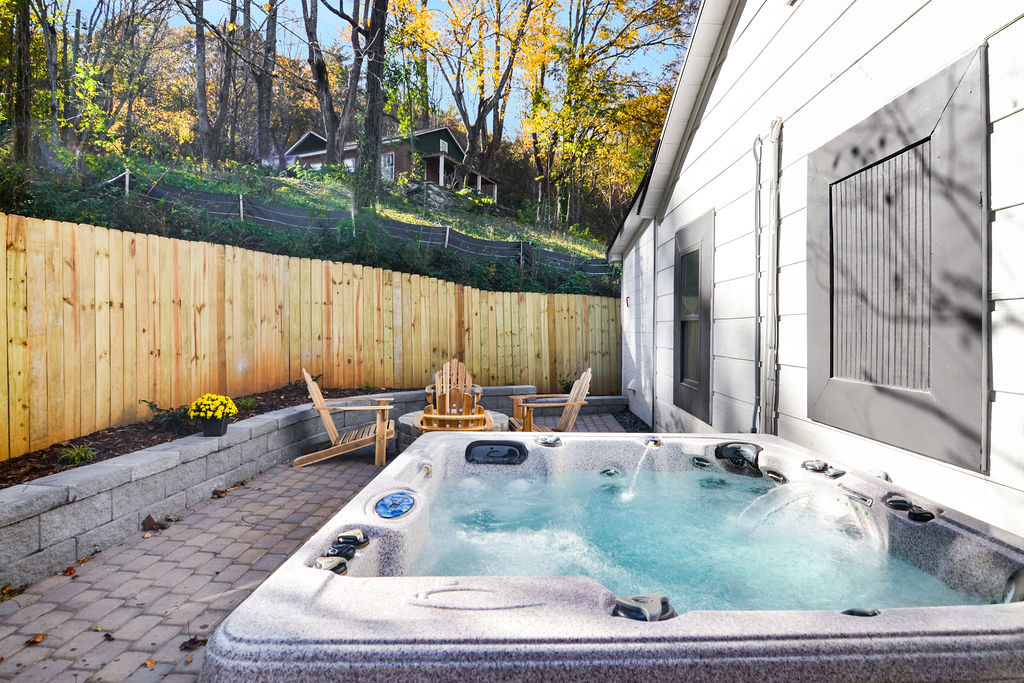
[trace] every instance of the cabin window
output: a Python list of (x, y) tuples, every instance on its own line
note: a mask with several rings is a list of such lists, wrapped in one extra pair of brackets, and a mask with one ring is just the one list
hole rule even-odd
[(911, 90), (812, 153), (808, 160), (808, 415), (809, 419), (976, 471), (987, 468), (984, 445), (987, 421), (986, 351), (988, 210), (986, 172), (988, 165), (984, 49), (967, 56)]
[(448, 151), (448, 141), (441, 139), (439, 145), (440, 152), (445, 153), (449, 152)]
[(393, 181), (395, 177), (395, 156), (393, 152), (382, 153), (380, 159), (381, 179), (389, 181)]
[(674, 363), (674, 389), (673, 396), (675, 405), (706, 422), (710, 422), (711, 402), (711, 300), (713, 284), (712, 266), (714, 213), (710, 212), (676, 232), (675, 240)]

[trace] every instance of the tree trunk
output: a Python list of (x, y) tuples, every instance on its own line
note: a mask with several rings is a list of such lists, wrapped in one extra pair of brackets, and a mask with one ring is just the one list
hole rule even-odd
[(369, 26), (369, 36), (367, 45), (366, 108), (363, 139), (359, 149), (359, 158), (357, 164), (361, 182), (356, 183), (354, 200), (357, 207), (369, 206), (374, 203), (379, 193), (381, 183), (380, 170), (380, 147), (385, 99), (383, 88), (386, 43), (385, 39), (388, 5), (388, 0), (373, 0)]
[(358, 88), (362, 72), (363, 53), (357, 33), (353, 31), (352, 43), (354, 56), (349, 75), (344, 103), (336, 137), (337, 154), (339, 159), (344, 159), (344, 149), (349, 137), (356, 107), (357, 108)]
[[(61, 69), (63, 88), (62, 110), (61, 115), (64, 121), (65, 127), (68, 119), (68, 115), (71, 92), (71, 80), (72, 76), (69, 67), (68, 57), (69, 37), (67, 22), (67, 15), (64, 14), (62, 20), (62, 32)], [(67, 131), (65, 128), (64, 133), (64, 143), (66, 147), (68, 142), (67, 135)]]
[(15, 87), (14, 98), (12, 154), (14, 162), (30, 170), (32, 162), (32, 134), (31, 103), (33, 88), (31, 73), (31, 58), (30, 54), (31, 36), (29, 0), (15, 0)]
[(339, 152), (337, 148), (337, 138), (339, 118), (335, 110), (331, 91), (329, 74), (317, 33), (318, 21), (318, 0), (302, 0), (302, 9), (308, 44), (308, 61), (313, 78), (317, 99), (320, 106), (326, 140), (326, 154), (325, 163), (337, 163), (339, 159)]
[(195, 23), (195, 50), (196, 72), (195, 100), (197, 112), (197, 136), (199, 140), (201, 157), (203, 161), (210, 161), (211, 157), (210, 132), (210, 123), (207, 100), (206, 61), (206, 53), (205, 30), (203, 10), (203, 0), (196, 0), (193, 7)]
[(273, 0), (269, 3), (270, 7), (268, 12), (262, 62), (259, 72), (255, 76), (257, 87), (257, 135), (256, 156), (261, 162), (265, 157), (269, 158), (274, 151), (271, 136), (271, 116), (273, 91), (272, 87), (276, 60), (276, 39), (278, 7), (280, 0)]
[(55, 142), (58, 138), (59, 99), (58, 93), (60, 88), (58, 80), (58, 52), (56, 27), (50, 19), (46, 0), (37, 0), (36, 3), (38, 19), (41, 26), (47, 58), (47, 73), (50, 97), (49, 106), (49, 120), (51, 131), (51, 139)]
[[(68, 146), (72, 140), (78, 141), (78, 136), (76, 127), (78, 124), (78, 98), (77, 91), (71, 87), (66, 106), (65, 120), (70, 124), (68, 132)], [(79, 54), (81, 23), (81, 10), (77, 9), (75, 15), (74, 37), (72, 46), (71, 63), (69, 71), (69, 83), (74, 78), (77, 73)]]
[(231, 0), (227, 30), (224, 33), (223, 56), (222, 70), (217, 99), (217, 113), (216, 118), (212, 124), (211, 139), (211, 156), (214, 161), (218, 160), (223, 156), (224, 146), (224, 129), (228, 120), (230, 96), (234, 79), (234, 56), (235, 44), (234, 37), (238, 11), (237, 0)]

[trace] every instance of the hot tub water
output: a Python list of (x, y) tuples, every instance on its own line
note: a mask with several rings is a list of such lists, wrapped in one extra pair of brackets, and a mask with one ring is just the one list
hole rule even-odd
[(833, 491), (799, 483), (777, 486), (769, 480), (730, 476), (711, 471), (653, 472), (638, 469), (627, 486), (623, 476), (609, 477), (588, 470), (549, 477), (470, 477), (441, 481), (431, 506), (428, 536), (406, 576), (522, 575), (526, 576), (587, 575), (617, 594), (665, 593), (677, 610), (843, 609), (978, 604), (982, 599), (955, 591), (933, 576), (886, 552), (883, 540), (860, 505)]

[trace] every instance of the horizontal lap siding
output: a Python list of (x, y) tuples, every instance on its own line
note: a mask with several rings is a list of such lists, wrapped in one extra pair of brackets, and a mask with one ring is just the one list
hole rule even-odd
[[(672, 296), (670, 251), (675, 229), (711, 209), (716, 209), (716, 240), (713, 355), (713, 425), (722, 432), (749, 428), (753, 389), (753, 270), (754, 162), (750, 150), (755, 137), (762, 137), (762, 228), (768, 219), (769, 130), (772, 119), (783, 118), (779, 245), (779, 388), (780, 434), (811, 447), (859, 454), (866, 466), (874, 462), (904, 476), (923, 478), (931, 486), (926, 495), (952, 494), (950, 499), (997, 524), (1022, 532), (1021, 522), (1010, 522), (1004, 508), (988, 510), (985, 492), (994, 489), (1023, 502), (1024, 476), (1024, 373), (1018, 352), (1024, 341), (1024, 272), (1018, 265), (1024, 246), (1024, 152), (1018, 143), (1024, 136), (1024, 53), (1018, 48), (1024, 39), (1024, 22), (1015, 3), (980, 3), (966, 14), (957, 0), (845, 0), (823, 3), (747, 2), (676, 177), (654, 229), (658, 272), (644, 277), (649, 285), (657, 281), (655, 327), (671, 326)], [(807, 154), (988, 39), (991, 134), (991, 252), (993, 400), (991, 414), (990, 477), (983, 478), (807, 420), (806, 224)], [(662, 428), (694, 426), (672, 406), (672, 338), (656, 335), (651, 356), (657, 359), (657, 417)], [(990, 484), (973, 500), (955, 492), (964, 481)], [(761, 312), (765, 312), (767, 277), (761, 272)], [(763, 253), (770, 247), (765, 236), (761, 246)]]
[(140, 399), (168, 408), (188, 403), (204, 391), (240, 396), (265, 391), (299, 379), (304, 366), (326, 387), (420, 389), (448, 357), (463, 357), (478, 384), (535, 384), (541, 392), (560, 392), (559, 380), (574, 380), (589, 366), (593, 371), (591, 394), (618, 394), (621, 390), (621, 338), (619, 301), (606, 297), (487, 292), (431, 278), (360, 266), (274, 255), (236, 248), (0, 214), (5, 249), (0, 260), (0, 340), (0, 369), (5, 380), (0, 384), (0, 460), (151, 415)]

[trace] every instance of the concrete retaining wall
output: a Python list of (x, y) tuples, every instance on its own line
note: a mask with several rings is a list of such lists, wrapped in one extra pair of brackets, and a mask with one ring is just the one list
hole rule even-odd
[[(213, 489), (224, 489), (299, 455), (304, 447), (327, 439), (320, 420), (310, 404), (270, 412), (231, 424), (223, 437), (190, 436), (94, 464), (87, 465), (0, 490), (0, 585), (24, 585), (59, 571), (96, 552), (112, 546), (138, 531), (148, 514), (159, 520), (209, 498)], [(483, 387), (482, 404), (495, 411), (511, 413), (511, 395), (537, 393), (533, 385)], [(425, 402), (423, 390), (378, 394), (395, 398), (393, 417), (422, 408)], [(591, 397), (585, 411), (607, 412), (625, 407), (623, 397)], [(334, 414), (339, 429), (365, 424), (374, 419), (369, 411)]]

